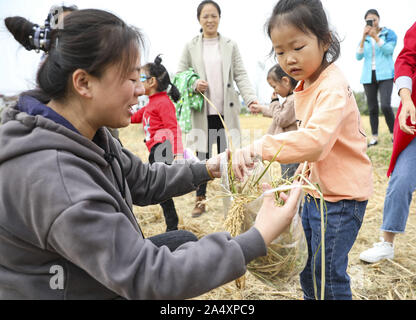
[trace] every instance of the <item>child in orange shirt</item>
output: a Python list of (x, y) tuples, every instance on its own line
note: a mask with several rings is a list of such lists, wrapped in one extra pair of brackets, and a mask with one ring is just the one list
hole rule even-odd
[(270, 161), (283, 144), (284, 147), (276, 160), (282, 163), (309, 162), (309, 181), (319, 184), (324, 197), (326, 209), (325, 252), (325, 278), (324, 297), (321, 297), (321, 214), (314, 201), (319, 196), (313, 192), (307, 193), (302, 214), (302, 220), (305, 233), (308, 242), (309, 256), (307, 264), (300, 277), (305, 299), (352, 299), (349, 277), (347, 273), (348, 254), (354, 243), (362, 223), (368, 200), (372, 193), (372, 164), (366, 153), (367, 146), (366, 137), (362, 128), (360, 116), (353, 93), (341, 71), (333, 63), (340, 55), (340, 44), (335, 34), (330, 31), (327, 18), (320, 0), (280, 0), (275, 7), (272, 15), (268, 22), (268, 30), (279, 64), (288, 75), (301, 82), (295, 90), (295, 109), (300, 129), (272, 136), (267, 135), (253, 145), (233, 153), (233, 166), (237, 177), (242, 178), (246, 167), (251, 167), (256, 153)]

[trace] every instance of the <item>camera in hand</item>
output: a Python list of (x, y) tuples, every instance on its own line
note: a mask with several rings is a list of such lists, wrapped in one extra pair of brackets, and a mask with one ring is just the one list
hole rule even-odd
[(367, 26), (371, 26), (372, 28), (373, 24), (373, 20), (366, 20), (366, 24)]

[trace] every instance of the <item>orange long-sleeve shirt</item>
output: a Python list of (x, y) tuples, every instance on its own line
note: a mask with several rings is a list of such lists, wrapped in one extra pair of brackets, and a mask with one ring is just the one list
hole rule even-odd
[[(262, 153), (263, 160), (271, 160), (283, 144), (284, 146), (277, 159), (280, 163), (302, 163), (308, 160), (311, 170), (309, 178), (312, 183), (318, 183), (326, 201), (335, 202), (342, 200), (354, 200), (361, 201), (368, 200), (373, 191), (372, 172), (372, 164), (366, 153), (367, 145), (366, 136), (362, 127), (360, 114), (352, 91), (342, 73), (337, 66), (332, 64), (323, 71), (318, 79), (306, 90), (302, 81), (295, 91), (295, 107), (299, 130), (287, 132), (273, 136), (267, 135), (254, 143), (255, 150)], [(318, 195), (312, 192), (313, 196), (318, 197)]]

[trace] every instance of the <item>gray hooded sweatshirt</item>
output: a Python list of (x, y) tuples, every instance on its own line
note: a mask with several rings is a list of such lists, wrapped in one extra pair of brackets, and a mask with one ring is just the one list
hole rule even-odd
[(19, 100), (20, 105), (3, 110), (0, 132), (0, 299), (185, 299), (197, 296), (245, 274), (245, 265), (253, 259), (266, 254), (266, 247), (260, 233), (254, 228), (235, 238), (224, 232), (211, 234), (195, 242), (186, 243), (172, 252), (165, 246), (159, 248), (144, 237), (132, 212), (132, 205), (144, 206), (159, 203), (167, 199), (189, 193), (210, 179), (204, 163), (190, 163), (167, 166), (160, 164), (145, 164), (116, 141), (105, 128), (100, 129), (92, 141), (54, 121), (39, 115), (34, 116), (22, 111), (32, 104), (41, 103), (33, 98)]

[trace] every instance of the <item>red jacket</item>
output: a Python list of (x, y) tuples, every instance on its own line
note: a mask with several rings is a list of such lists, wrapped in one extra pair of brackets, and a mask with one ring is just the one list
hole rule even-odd
[[(409, 76), (412, 80), (412, 101), (416, 106), (416, 22), (406, 33), (404, 40), (404, 47), (403, 49), (397, 58), (395, 64), (395, 80), (402, 76)], [(393, 151), (390, 164), (387, 174), (388, 178), (393, 171), (398, 157), (402, 151), (406, 148), (415, 137), (416, 135), (410, 135), (403, 132), (400, 128), (398, 117), (402, 108), (402, 104), (400, 104), (396, 118), (394, 130), (394, 136)], [(410, 116), (407, 120), (408, 125), (410, 125)]]
[(145, 134), (145, 142), (149, 152), (153, 146), (159, 143), (163, 143), (164, 141), (169, 140), (174, 148), (173, 153), (176, 154), (183, 154), (182, 135), (181, 130), (177, 122), (175, 107), (166, 92), (160, 92), (149, 97), (149, 103), (137, 112), (131, 117), (131, 123), (143, 123), (143, 126)]

